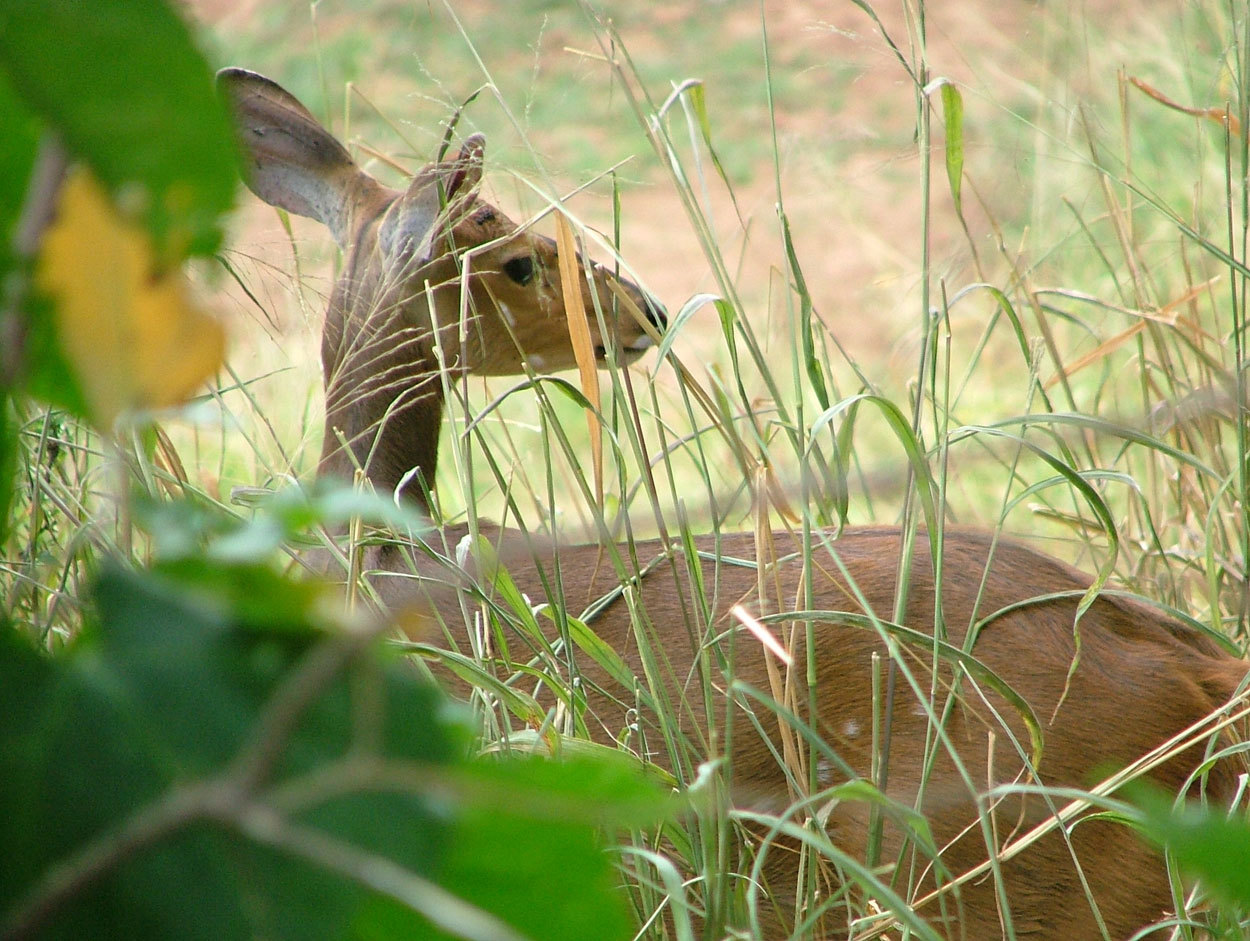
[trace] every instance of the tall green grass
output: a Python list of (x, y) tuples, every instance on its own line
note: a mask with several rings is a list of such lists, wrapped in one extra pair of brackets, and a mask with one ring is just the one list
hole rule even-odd
[[(976, 524), (1010, 533), (1120, 583), (1245, 648), (1248, 470), (1245, 367), (1250, 99), (1250, 12), (1241, 2), (1145, 5), (1096, 17), (1081, 2), (1013, 12), (1012, 54), (980, 60), (975, 38), (952, 41), (942, 8), (852, 8), (853, 37), (810, 18), (812, 28), (781, 31), (772, 8), (696, 4), (662, 24), (636, 4), (617, 4), (610, 16), (569, 4), (519, 5), (514, 19), (471, 4), (462, 11), (398, 1), (259, 11), (250, 29), (211, 37), (223, 58), (267, 72), (336, 117), (338, 129), (413, 168), (430, 156), (449, 112), (480, 88), (466, 120), (490, 133), (499, 197), (530, 212), (590, 181), (563, 209), (603, 233), (600, 259), (700, 254), (699, 270), (665, 271), (673, 335), (642, 368), (602, 375), (606, 487), (595, 490), (581, 405), (549, 385), (500, 381), (453, 390), (437, 487), (444, 520), (484, 518), (571, 538), (666, 536), (680, 552), (693, 552), (692, 535), (790, 526), (808, 532), (870, 522)], [(139, 488), (155, 516), (169, 494), (194, 496), (205, 532), (249, 513), (231, 489), (309, 477), (321, 427), (315, 336), (335, 261), (322, 235), (298, 220), (288, 232), (250, 205), (224, 265), (202, 279), (242, 338), (217, 389), (112, 453), (63, 417), (28, 407), (21, 416), (26, 461), (12, 537), (0, 550), (0, 593), (15, 620), (54, 644), (79, 623), (81, 578), (102, 551), (145, 556), (160, 547), (115, 508), (120, 487)], [(781, 832), (801, 838), (814, 897), (819, 868), (856, 868), (811, 820), (819, 807), (749, 810), (731, 805), (725, 766), (701, 766), (705, 745), (676, 737), (656, 746), (691, 791), (691, 815), (661, 834), (636, 834), (621, 847), (621, 871), (647, 937), (693, 937), (700, 923), (745, 938), (765, 900), (745, 887), (756, 860), (744, 833)], [(537, 746), (501, 704), (510, 693), (568, 681), (542, 655), (512, 677), (479, 662), (482, 751)], [(718, 723), (708, 734), (730, 755), (736, 730), (711, 687), (733, 679), (708, 653), (701, 691)], [(1132, 76), (1193, 107), (1229, 109), (1236, 126), (1167, 109), (1130, 84)], [(829, 243), (852, 252), (865, 283), (832, 283), (819, 263)], [(824, 754), (814, 736), (795, 736), (808, 761), (775, 757), (796, 778)], [(859, 137), (829, 132), (863, 86), (879, 97), (853, 107)], [(711, 616), (693, 599), (684, 630), (706, 637)], [(533, 630), (534, 617), (519, 603), (489, 613)], [(843, 43), (867, 49), (857, 71), (834, 60)], [(555, 711), (541, 728), (579, 737), (569, 714)], [(673, 728), (689, 703), (659, 698)], [(963, 109), (958, 120), (941, 87), (949, 74)], [(646, 658), (663, 655), (655, 637), (639, 626)], [(1201, 897), (1184, 899), (1202, 923)]]

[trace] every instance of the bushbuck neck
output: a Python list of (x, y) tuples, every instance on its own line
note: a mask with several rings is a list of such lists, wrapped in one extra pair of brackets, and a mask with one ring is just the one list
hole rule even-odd
[[(576, 366), (556, 242), (521, 227), (480, 195), (485, 143), (479, 134), (466, 139), (455, 158), (423, 167), (402, 192), (383, 185), (359, 168), (346, 150), (297, 99), (266, 77), (238, 68), (219, 72), (219, 85), (233, 110), (246, 159), (245, 179), (256, 194), (273, 205), (323, 222), (345, 253), (345, 266), (329, 300), (321, 347), (327, 417), (318, 474), (349, 479), (359, 467), (380, 493), (403, 493), (426, 508), (425, 492), (434, 486), (445, 376), (521, 374), (529, 367), (543, 372)], [(634, 284), (578, 257), (579, 290), (595, 357), (627, 365), (651, 346), (653, 341), (638, 317), (663, 330), (664, 310)]]
[[(369, 579), (394, 604), (417, 602), (443, 622), (450, 645), (468, 644), (465, 611), (491, 608), (492, 639), (513, 649), (484, 657), (485, 669), (514, 672), (509, 689), (544, 676), (529, 724), (549, 730), (565, 714), (605, 745), (624, 746), (690, 784), (708, 767), (726, 773), (737, 806), (786, 817), (743, 827), (748, 844), (728, 893), (757, 892), (763, 938), (844, 936), (874, 928), (848, 922), (845, 900), (877, 875), (947, 938), (980, 941), (1001, 937), (1009, 917), (1017, 936), (1058, 941), (1126, 938), (1172, 908), (1172, 884), (1162, 860), (1126, 826), (1107, 819), (1066, 820), (1035, 840), (1028, 830), (1053, 824), (1064, 793), (1040, 795), (1018, 785), (1085, 789), (1110, 766), (1123, 767), (1214, 716), (1238, 689), (1248, 666), (1201, 633), (1147, 605), (1104, 592), (1082, 609), (1090, 577), (1020, 543), (973, 531), (915, 534), (914, 544), (897, 528), (849, 528), (838, 534), (722, 534), (675, 547), (658, 541), (632, 543), (618, 554), (638, 567), (623, 579), (599, 546), (548, 546), (507, 556), (507, 571), (523, 598), (562, 607), (594, 630), (601, 648), (562, 636), (555, 621), (524, 612), (547, 635), (540, 644), (498, 605), (491, 574), (400, 552), (374, 554)], [(238, 115), (251, 186), (264, 200), (325, 222), (348, 255), (329, 307), (323, 350), (328, 403), (324, 474), (364, 467), (378, 488), (392, 490), (416, 470), (432, 481), (441, 408), (440, 371), (502, 373), (572, 365), (553, 244), (517, 228), (478, 196), (482, 141), (470, 137), (454, 159), (425, 168), (402, 194), (373, 182), (292, 97), (259, 75), (229, 69), (220, 80)], [(1200, 732), (1148, 775), (1175, 794), (1203, 775), (1210, 800), (1231, 801), (1244, 764), (1232, 753), (1206, 765), (1203, 745), (1222, 749), (1232, 734)], [(638, 322), (605, 303), (607, 275), (592, 268), (581, 286), (587, 309), (602, 308), (606, 336), (590, 321), (595, 344), (627, 362), (650, 342)], [(796, 665), (782, 669), (730, 611), (771, 617)], [(664, 315), (631, 284), (620, 287), (658, 328)], [(575, 675), (577, 689), (556, 707), (550, 685)], [(858, 781), (873, 800), (838, 790), (849, 779)], [(907, 598), (898, 624), (889, 623), (899, 597)], [(722, 734), (734, 716), (732, 751)], [(939, 547), (944, 581), (935, 582)]]

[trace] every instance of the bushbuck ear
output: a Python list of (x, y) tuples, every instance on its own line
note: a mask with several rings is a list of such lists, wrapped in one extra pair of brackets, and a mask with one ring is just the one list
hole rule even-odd
[(428, 167), (414, 176), (407, 190), (387, 211), (378, 231), (379, 244), (389, 260), (420, 264), (429, 261), (433, 250), (438, 219), (445, 206), (473, 195), (481, 184), (485, 144), (485, 137), (475, 133), (465, 141), (457, 158)]
[(358, 168), (346, 150), (293, 95), (266, 77), (241, 68), (226, 68), (217, 73), (217, 88), (234, 115), (237, 140), (244, 159), (244, 180), (253, 192), (268, 204), (320, 221), (330, 229), (340, 246), (347, 246), (351, 207), (359, 200), (363, 189), (380, 186)]

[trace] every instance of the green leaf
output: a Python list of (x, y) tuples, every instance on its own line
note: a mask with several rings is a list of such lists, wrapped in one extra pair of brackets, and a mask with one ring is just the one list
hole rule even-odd
[(213, 90), (211, 71), (180, 16), (163, 0), (12, 0), (0, 5), (0, 68), (24, 102), (58, 132), (74, 155), (86, 160), (125, 206), (135, 206), (147, 222), (163, 259), (172, 264), (188, 253), (210, 254), (220, 242), (219, 215), (231, 206), (237, 175), (232, 139), (226, 115)]
[[(631, 932), (601, 835), (603, 828), (650, 825), (668, 809), (634, 762), (468, 761), (468, 731), (434, 688), (417, 682), (405, 665), (361, 635), (320, 627), (316, 592), (257, 566), (221, 565), (191, 557), (144, 574), (107, 566), (94, 589), (94, 613), (77, 641), (64, 655), (51, 659), (26, 646), (20, 633), (0, 629), (0, 862), (0, 929), (36, 929), (41, 938), (166, 937), (216, 939), (267, 937), (288, 939), (469, 937), (500, 940), (630, 937)], [(540, 906), (532, 904), (536, 885), (561, 887)]]
[[(0, 687), (21, 704), (0, 716), (0, 843), (13, 853), (0, 876), (0, 911), (8, 912), (58, 865), (73, 865), (89, 847), (108, 846), (108, 833), (122, 833), (230, 767), (252, 742), (278, 691), (332, 640), (305, 622), (276, 577), (250, 570), (206, 569), (172, 577), (106, 570), (95, 589), (97, 618), (68, 656), (47, 662), (28, 651), (6, 649), (0, 659)], [(252, 838), (237, 825), (193, 818), (129, 856), (121, 857), (62, 907), (40, 937), (346, 938), (358, 913), (380, 902), (376, 893), (288, 847)], [(367, 653), (350, 661), (297, 715), (297, 722), (278, 739), (271, 786), (291, 789), (340, 760), (367, 725), (376, 753), (393, 761), (443, 764), (462, 752), (461, 733), (441, 719), (434, 690), (412, 683), (404, 671)], [(289, 803), (279, 826), (314, 833), (418, 874), (434, 874), (447, 828), (444, 814), (423, 794), (358, 788), (329, 789)], [(284, 611), (287, 622), (279, 633), (256, 621)], [(272, 807), (277, 795), (263, 783), (252, 797)], [(407, 910), (409, 932), (425, 931), (425, 918)], [(358, 713), (362, 702), (369, 707), (364, 726)]]
[(80, 416), (89, 414), (88, 404), (77, 377), (63, 353), (51, 302), (45, 298), (36, 295), (28, 298), (25, 307), (24, 331), (23, 336), (24, 344), (19, 382), (22, 391), (47, 403)]
[(681, 330), (689, 319), (698, 311), (708, 304), (725, 303), (718, 295), (707, 293), (692, 295), (682, 306), (679, 312), (674, 316), (670, 318), (668, 326), (663, 333), (656, 357), (657, 362), (664, 362), (673, 344), (681, 334)]
[(342, 484), (332, 479), (319, 479), (307, 487), (285, 487), (276, 491), (264, 488), (235, 489), (231, 502), (255, 510), (253, 516), (241, 520), (208, 505), (188, 500), (173, 501), (156, 499), (139, 491), (131, 495), (133, 519), (154, 539), (156, 558), (169, 562), (202, 554), (217, 563), (229, 565), (248, 565), (273, 560), (288, 544), (321, 545), (320, 539), (308, 533), (321, 525), (333, 530), (346, 530), (345, 523), (358, 517), (367, 523), (383, 525), (417, 539), (431, 528), (429, 519), (407, 505), (397, 504), (393, 498)]
[[(878, 395), (862, 393), (851, 396), (833, 404), (818, 416), (811, 426), (810, 441), (815, 442), (825, 426), (837, 419), (843, 413), (859, 408), (860, 403), (867, 403), (876, 406), (903, 447), (916, 479), (915, 491), (920, 501), (927, 530), (932, 540), (938, 531), (935, 498), (937, 488), (929, 468), (925, 452), (908, 419), (893, 402)], [(811, 444), (810, 444), (804, 458), (811, 459)]]
[(713, 301), (731, 360), (733, 376), (740, 376), (739, 360), (734, 328), (737, 319), (732, 303), (717, 296)]
[[(619, 878), (589, 824), (611, 826), (657, 823), (665, 806), (636, 765), (625, 761), (565, 762), (520, 759), (474, 767), (479, 786), (500, 788), (500, 799), (477, 802), (461, 816), (448, 845), (448, 855), (441, 874), (446, 886), (484, 910), (505, 913), (507, 920), (529, 938), (557, 941), (628, 939), (634, 935), (620, 895), (612, 891)], [(568, 880), (577, 873), (577, 890)], [(543, 900), (536, 905), (536, 892)]]
[(1172, 798), (1143, 782), (1133, 782), (1125, 788), (1130, 800), (1142, 814), (1140, 825), (1145, 835), (1165, 849), (1177, 862), (1182, 872), (1192, 877), (1197, 877), (1216, 899), (1227, 905), (1250, 908), (1250, 824), (1240, 815), (1229, 816), (1225, 810), (1189, 804), (1176, 807)]
[[(567, 621), (570, 637), (579, 649), (588, 656), (616, 682), (626, 689), (631, 689), (638, 683), (635, 675), (615, 650), (584, 622), (569, 615)], [(557, 622), (554, 612), (548, 604), (540, 610), (553, 622)]]
[(813, 301), (799, 262), (793, 240), (788, 216), (779, 204), (778, 212), (790, 275), (800, 302), (799, 319), (802, 362), (810, 384), (821, 408), (826, 411), (831, 404), (822, 369), (816, 354), (813, 324), (815, 316)]
[(578, 408), (592, 409), (593, 405), (577, 385), (561, 377), (544, 375), (539, 375), (532, 377), (527, 377), (511, 387), (493, 400), (468, 423), (463, 434), (467, 436), (493, 412), (514, 394), (533, 388), (549, 388), (561, 393)]
[[(18, 634), (5, 630), (0, 655), (0, 689), (4, 690), (0, 745), (0, 843), (6, 847), (6, 861), (0, 868), (0, 911), (11, 917), (17, 900), (28, 894), (52, 866), (76, 858), (84, 845), (99, 841), (133, 811), (159, 798), (166, 775), (127, 715), (118, 693), (92, 675), (90, 658), (84, 657), (72, 671), (18, 646)], [(239, 937), (243, 925), (238, 907), (224, 904), (226, 869), (209, 861), (221, 848), (206, 845), (204, 834), (187, 832), (184, 839), (160, 843), (76, 895), (38, 935), (42, 938), (101, 938), (105, 925), (122, 937), (166, 935), (209, 939), (216, 930), (223, 937)], [(173, 909), (180, 907), (187, 931), (177, 931)], [(196, 892), (184, 891), (194, 883)]]
[(716, 150), (712, 141), (711, 124), (707, 107), (704, 83), (696, 80), (689, 80), (685, 85), (684, 90), (693, 108), (704, 143), (718, 175), (723, 183), (732, 203), (739, 221), (743, 219), (733, 186)]
[(0, 283), (15, 261), (12, 254), (14, 230), (26, 198), (27, 185), (35, 159), (39, 136), (39, 123), (0, 72), (0, 126), (5, 129), (0, 138)]
[(525, 723), (541, 723), (547, 711), (533, 697), (502, 682), (471, 658), (459, 653), (426, 644), (403, 644), (403, 649), (418, 653), (429, 660), (440, 664), (466, 684), (498, 698), (513, 715)]
[(945, 127), (945, 166), (956, 212), (962, 216), (961, 194), (964, 157), (963, 128), (963, 106), (962, 97), (956, 86), (947, 80), (941, 82), (941, 97)]
[[(0, 545), (5, 545), (9, 528), (13, 525), (10, 519), (10, 509), (14, 493), (16, 466), (17, 436), (9, 405), (10, 391), (0, 384)], [(0, 621), (0, 631), (5, 630), (5, 625)]]
[[(14, 240), (19, 220), (25, 207), (31, 174), (38, 148), (40, 123), (0, 70), (0, 125), (5, 131), (0, 137), (0, 285), (4, 285), (4, 300), (9, 303), (21, 298), (22, 290), (14, 291), (14, 285), (25, 285), (33, 259), (19, 257)], [(0, 375), (0, 385), (8, 382), (45, 400), (80, 414), (85, 414), (85, 400), (61, 353), (48, 303), (37, 297), (28, 296), (22, 305), (24, 314), (17, 323), (10, 319), (16, 313), (12, 311), (0, 312), (0, 346), (5, 348), (0, 371), (9, 365), (19, 370), (16, 375)], [(4, 507), (4, 483), (0, 479), (0, 510)]]

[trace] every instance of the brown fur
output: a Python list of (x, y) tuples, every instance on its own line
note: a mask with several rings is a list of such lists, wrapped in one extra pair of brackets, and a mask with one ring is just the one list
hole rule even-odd
[[(1026, 701), (1043, 732), (1042, 762), (1030, 770), (1030, 731), (1020, 712), (984, 679), (956, 675), (948, 656), (933, 671), (931, 646), (893, 630), (919, 690), (906, 683), (870, 617), (888, 620), (895, 607), (903, 536), (898, 529), (869, 527), (803, 545), (794, 534), (777, 533), (763, 556), (753, 535), (700, 539), (698, 564), (711, 618), (694, 637), (686, 625), (701, 622), (693, 571), (680, 546), (637, 542), (627, 574), (660, 560), (631, 590), (637, 611), (618, 598), (590, 623), (647, 688), (682, 702), (680, 733), (708, 753), (703, 683), (725, 695), (721, 656), (737, 680), (766, 693), (775, 688), (766, 653), (727, 611), (739, 602), (757, 616), (804, 609), (803, 555), (812, 557), (812, 609), (853, 615), (819, 617), (813, 627), (814, 714), (807, 714), (805, 623), (795, 619), (772, 625), (796, 656), (783, 697), (859, 777), (874, 769), (872, 671), (894, 680), (889, 726), (886, 790), (892, 799), (924, 810), (947, 872), (956, 876), (985, 862), (988, 854), (976, 807), (990, 807), (995, 850), (1053, 814), (1042, 797), (1013, 794), (990, 805), (983, 795), (996, 784), (1038, 783), (1051, 787), (1087, 787), (1104, 771), (1126, 765), (1219, 708), (1236, 690), (1248, 667), (1201, 634), (1143, 604), (1103, 592), (1077, 622), (1077, 606), (1090, 578), (1023, 545), (969, 530), (944, 533), (940, 614), (947, 644), (961, 648), (976, 624), (974, 656)], [(540, 356), (546, 369), (572, 366), (553, 243), (521, 231), (476, 194), (482, 144), (471, 142), (456, 160), (422, 170), (405, 195), (384, 189), (360, 172), (333, 138), (290, 96), (262, 77), (230, 69), (221, 80), (240, 117), (241, 135), (255, 162), (250, 183), (264, 199), (324, 220), (349, 251), (346, 272), (331, 298), (323, 346), (329, 418), (321, 472), (339, 474), (361, 465), (379, 490), (392, 491), (414, 467), (432, 481), (442, 404), (435, 336), (454, 372), (520, 372), (523, 356)], [(1124, 826), (1098, 820), (1051, 834), (1000, 866), (1016, 936), (1079, 940), (1101, 936), (1077, 871), (1080, 866), (1111, 938), (1123, 938), (1172, 907), (1162, 861)], [(400, 545), (371, 550), (372, 583), (391, 606), (413, 606), (436, 615), (463, 644), (465, 616), (493, 594), (494, 578), (471, 563), (467, 572)], [(806, 790), (808, 750), (766, 707), (754, 708), (762, 738), (746, 714), (752, 701), (738, 696), (730, 777), (738, 803), (777, 813)], [(530, 544), (517, 533), (487, 531), (516, 586), (537, 603), (554, 587), (575, 616), (622, 584), (610, 547)], [(653, 714), (600, 668), (581, 657), (587, 724), (599, 742), (623, 741), (652, 760), (669, 762)], [(920, 911), (952, 938), (1000, 938), (1003, 919), (992, 878), (981, 877)], [(762, 871), (775, 906), (764, 914), (768, 937), (782, 937), (794, 914), (798, 868), (792, 845), (770, 844)], [(901, 624), (930, 636), (938, 607), (928, 534), (920, 532), (915, 543)], [(870, 815), (864, 802), (846, 801), (834, 805), (825, 825), (835, 846), (861, 860), (867, 851)], [(397, 268), (387, 266), (380, 234), (395, 209), (414, 213), (430, 247)], [(624, 360), (645, 346), (638, 323), (623, 313), (613, 319), (605, 274), (594, 268), (582, 288), (588, 311), (598, 298)], [(1178, 792), (1203, 756), (1195, 746), (1152, 772), (1152, 779)], [(943, 728), (968, 777), (959, 774), (947, 746), (932, 744), (929, 686), (937, 676), (936, 712), (952, 703)], [(1218, 802), (1231, 798), (1237, 769), (1224, 762), (1210, 770), (1205, 791)], [(542, 274), (523, 286), (502, 273), (517, 253), (533, 257)], [(887, 820), (880, 860), (898, 859), (905, 833)], [(845, 918), (835, 906), (809, 934), (845, 935)], [(620, 280), (620, 288), (661, 327), (663, 313), (634, 286)], [(472, 319), (463, 345), (457, 337), (461, 288), (467, 284)], [(787, 736), (801, 746), (788, 759), (800, 773), (789, 779), (768, 744), (784, 753)], [(637, 631), (645, 631), (663, 662), (643, 663)], [(814, 774), (822, 788), (848, 777), (831, 763)], [(429, 190), (440, 180), (448, 206), (430, 216)], [(437, 535), (453, 551), (465, 532), (445, 529)], [(511, 657), (525, 661), (533, 653), (513, 636)], [(501, 330), (501, 303), (516, 320), (511, 331)], [(912, 887), (916, 897), (934, 886), (931, 874)], [(838, 889), (832, 871), (821, 874), (829, 892)], [(473, 259), (466, 279), (459, 264), (467, 251)], [(731, 561), (759, 559), (766, 572)], [(594, 343), (605, 345), (592, 316)], [(905, 872), (893, 884), (906, 895)]]

